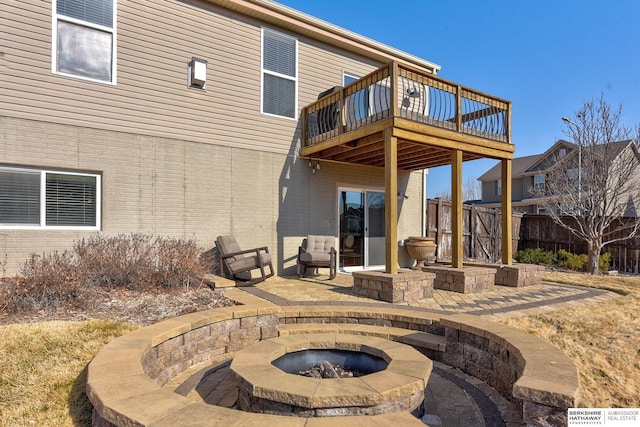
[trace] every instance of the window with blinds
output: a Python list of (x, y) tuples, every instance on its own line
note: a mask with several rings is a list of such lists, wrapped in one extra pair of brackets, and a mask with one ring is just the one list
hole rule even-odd
[(263, 39), (262, 66), (262, 113), (296, 119), (297, 105), (297, 39), (268, 29), (263, 29), (262, 34)]
[(36, 172), (9, 170), (0, 170), (0, 224), (23, 225), (40, 225), (40, 173)]
[(115, 0), (55, 0), (54, 7), (55, 22), (54, 33), (55, 37), (54, 46), (54, 72), (100, 81), (113, 82), (113, 75), (115, 56)]
[(96, 226), (96, 176), (73, 175), (50, 173), (46, 173), (46, 226)]
[(0, 227), (67, 227), (97, 229), (99, 225), (100, 175), (0, 168)]

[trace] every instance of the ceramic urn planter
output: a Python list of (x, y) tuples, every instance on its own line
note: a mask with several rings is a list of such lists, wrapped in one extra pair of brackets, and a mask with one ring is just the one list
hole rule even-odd
[(409, 255), (417, 260), (417, 265), (413, 268), (418, 268), (423, 265), (425, 261), (431, 261), (435, 260), (436, 249), (437, 247), (433, 238), (413, 236), (409, 238), (405, 245), (407, 251)]

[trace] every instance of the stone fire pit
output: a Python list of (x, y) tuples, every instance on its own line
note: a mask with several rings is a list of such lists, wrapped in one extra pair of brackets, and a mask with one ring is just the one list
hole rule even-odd
[[(420, 415), (424, 398), (424, 393), (432, 368), (432, 361), (410, 346), (370, 336), (339, 334), (302, 334), (264, 340), (236, 353), (230, 366), (238, 385), (238, 408), (245, 411), (305, 417), (371, 415), (407, 411)], [(375, 361), (377, 372), (353, 378), (310, 378), (287, 372), (275, 365), (282, 365), (283, 355), (296, 354), (293, 359), (298, 360), (301, 353), (307, 350), (336, 350), (340, 353), (349, 353), (353, 355), (364, 353), (374, 360), (382, 360), (382, 366)]]

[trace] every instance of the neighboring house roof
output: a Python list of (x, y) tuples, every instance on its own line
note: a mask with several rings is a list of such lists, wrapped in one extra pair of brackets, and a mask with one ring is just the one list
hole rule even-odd
[[(625, 140), (611, 143), (607, 145), (608, 149), (612, 149), (612, 157), (618, 156), (626, 147), (635, 142), (634, 140), (630, 139), (629, 140)], [(602, 150), (605, 148), (605, 145), (598, 145), (593, 147), (594, 150)], [(597, 155), (598, 152), (599, 151), (595, 151)]]
[(376, 60), (384, 63), (397, 60), (429, 70), (435, 75), (441, 69), (439, 65), (384, 44), (358, 34), (299, 11), (271, 0), (207, 0), (210, 2), (235, 11), (251, 16), (268, 23), (280, 26), (301, 35), (309, 37)]
[(556, 154), (560, 149), (564, 148), (569, 150), (568, 154), (572, 151), (578, 146), (568, 141), (560, 139), (554, 143), (551, 147), (541, 154), (537, 161), (533, 163), (525, 170), (522, 175), (526, 175), (525, 171), (526, 172), (533, 173), (540, 173), (540, 172), (548, 169), (550, 165), (554, 164), (557, 159)]
[[(512, 177), (517, 177), (521, 175), (534, 163), (543, 155), (539, 154), (535, 155), (521, 157), (512, 159)], [(499, 161), (498, 163), (477, 179), (484, 182), (489, 181), (495, 181), (501, 179), (501, 164)]]
[[(570, 151), (566, 154), (569, 155), (579, 147), (575, 144), (564, 140), (559, 140), (551, 146), (551, 147), (541, 154), (515, 158), (512, 161), (512, 179), (524, 176), (537, 174), (548, 169), (553, 165), (556, 160), (555, 156), (558, 150), (562, 148), (566, 148)], [(610, 150), (615, 150), (611, 153), (613, 158), (619, 155), (621, 151), (634, 142), (634, 140), (626, 140), (598, 145), (588, 148), (591, 150), (604, 150), (606, 148)], [(501, 164), (498, 163), (477, 179), (484, 182), (495, 181), (501, 179)]]

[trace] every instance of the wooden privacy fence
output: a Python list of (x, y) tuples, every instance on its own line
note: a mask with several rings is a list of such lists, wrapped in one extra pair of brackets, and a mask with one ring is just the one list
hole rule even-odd
[[(473, 205), (463, 205), (463, 258), (489, 262), (500, 262), (502, 254), (502, 216), (500, 210), (480, 207)], [(438, 199), (427, 199), (427, 216), (426, 233), (427, 237), (434, 238), (437, 245), (437, 260), (442, 261), (451, 260), (452, 252), (451, 241), (452, 243), (451, 216), (452, 207), (451, 202)], [(512, 247), (514, 252), (518, 250), (522, 213), (512, 213)]]
[[(587, 244), (574, 235), (568, 230), (558, 225), (547, 215), (525, 214), (522, 220), (519, 249), (530, 248), (538, 248), (555, 253), (562, 249), (579, 254), (587, 254)], [(611, 268), (620, 271), (636, 273), (640, 272), (640, 236), (608, 245), (604, 248), (604, 252), (612, 253), (612, 264)], [(637, 218), (622, 218), (623, 223), (630, 223), (635, 222)], [(627, 231), (617, 231), (618, 236)]]
[[(564, 228), (558, 225), (549, 217), (544, 215), (512, 213), (512, 244), (513, 252), (527, 248), (538, 248), (556, 253), (562, 249), (578, 254), (587, 254), (587, 244)], [(501, 261), (501, 234), (502, 221), (500, 209), (490, 209), (472, 205), (463, 205), (463, 258), (497, 263)], [(437, 245), (437, 261), (450, 261), (452, 256), (451, 203), (440, 199), (427, 199), (427, 213), (426, 236), (434, 238)], [(604, 252), (612, 253), (612, 269), (625, 272), (640, 273), (640, 235), (633, 238), (608, 245), (604, 248)], [(623, 223), (634, 223), (637, 218), (622, 218)], [(619, 235), (624, 234), (625, 230), (616, 232)]]

